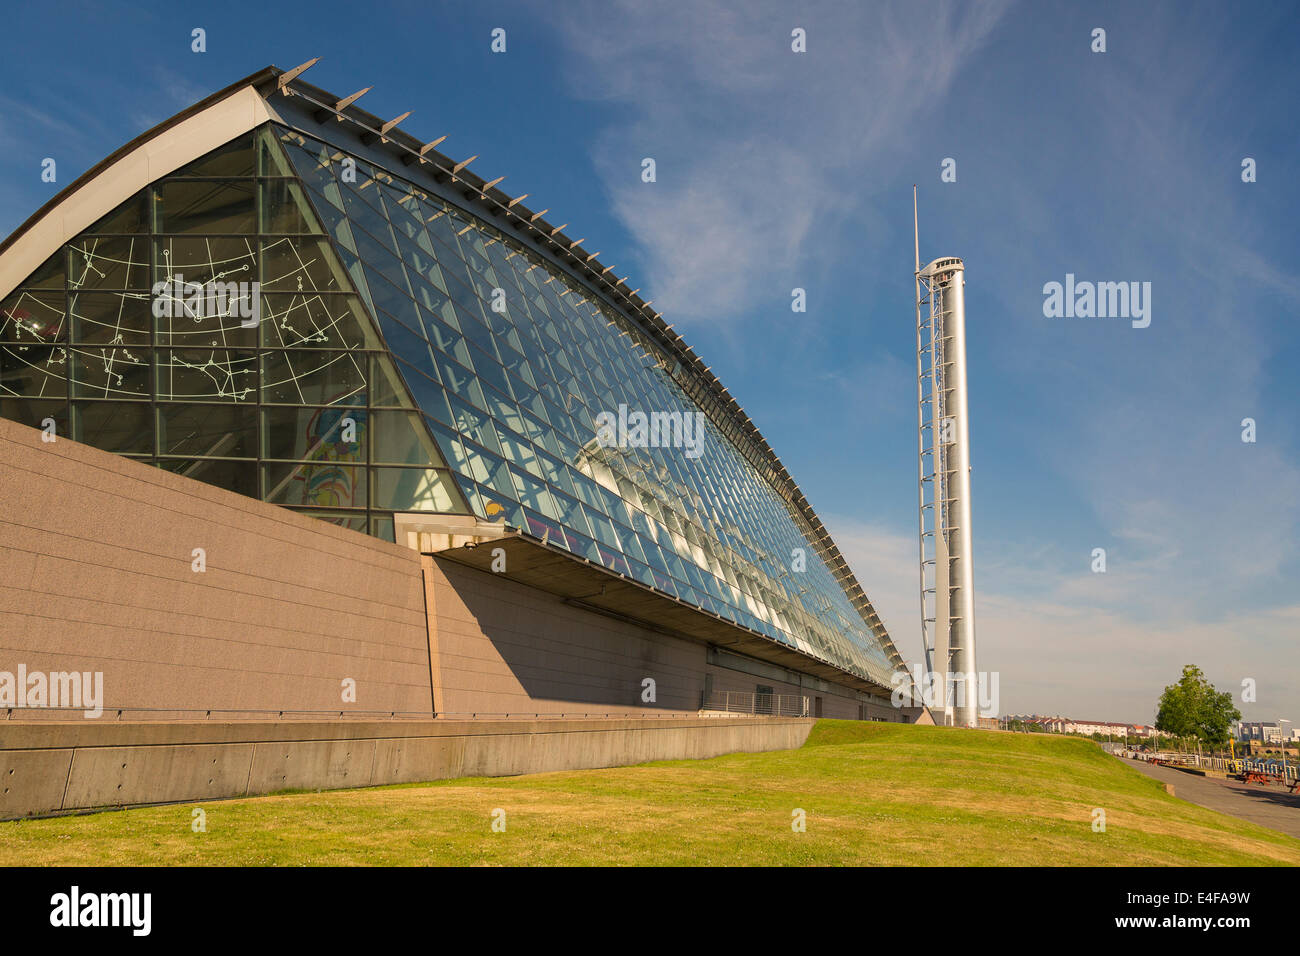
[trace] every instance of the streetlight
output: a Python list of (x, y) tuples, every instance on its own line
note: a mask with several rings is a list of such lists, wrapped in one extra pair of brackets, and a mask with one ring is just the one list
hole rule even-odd
[(1278, 722), (1282, 755), (1282, 781), (1284, 785), (1287, 780), (1287, 766), (1286, 739), (1285, 735), (1282, 731), (1282, 724), (1292, 723), (1291, 720), (1279, 718)]

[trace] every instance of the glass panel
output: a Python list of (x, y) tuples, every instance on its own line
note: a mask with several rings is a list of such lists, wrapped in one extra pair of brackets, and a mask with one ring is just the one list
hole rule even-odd
[(85, 231), (94, 234), (143, 234), (149, 232), (149, 208), (147, 192), (140, 192), (99, 220)]
[(398, 365), (418, 408), (427, 416), (431, 416), (445, 424), (450, 424), (451, 416), (448, 409), (447, 399), (444, 391), (437, 381), (432, 379), (409, 365), (399, 362)]
[(392, 362), (383, 357), (375, 356), (371, 358), (371, 370), (370, 381), (372, 406), (397, 406), (409, 408), (413, 405), (406, 393), (405, 386)]
[(163, 182), (156, 186), (158, 231), (164, 233), (244, 234), (257, 232), (255, 184), (254, 180), (174, 180)]
[(255, 174), (254, 153), (252, 144), (253, 134), (249, 133), (241, 136), (175, 172), (169, 177), (230, 177), (251, 176)]
[(74, 290), (149, 290), (152, 286), (150, 263), (150, 239), (142, 237), (106, 238), (86, 236), (69, 243), (70, 259), (68, 288)]
[(344, 271), (331, 251), (328, 241), (324, 239), (284, 237), (264, 242), (262, 246), (263, 254), (262, 288), (264, 292), (286, 291), (291, 292), (317, 291), (322, 292), (342, 292), (350, 290), (350, 284)]
[(542, 470), (536, 454), (531, 445), (525, 441), (514, 436), (505, 429), (498, 429), (497, 432), (505, 457), (514, 464), (522, 466), (529, 472), (538, 477), (542, 477)]
[(469, 347), (460, 333), (434, 315), (426, 313), (422, 315), (423, 322), (423, 330), (429, 342), (445, 355), (468, 369), (471, 362)]
[(379, 341), (360, 301), (356, 296), (313, 294), (264, 293), (262, 297), (263, 323), (263, 344), (270, 347), (325, 349), (379, 348)]
[(418, 309), (413, 299), (375, 271), (366, 268), (367, 283), (370, 290), (374, 307), (395, 317), (411, 328), (417, 328), (420, 323)]
[(250, 497), (258, 498), (257, 467), (255, 462), (213, 459), (202, 460), (188, 459), (158, 459), (158, 466), (192, 479), (214, 485)]
[(542, 513), (549, 518), (558, 519), (559, 513), (551, 498), (549, 491), (543, 483), (535, 480), (513, 468), (511, 472), (517, 491), (518, 501), (526, 507)]
[(430, 388), (419, 397), (420, 410), (428, 420), (449, 426), (453, 420), (445, 391), (440, 388)]
[[(375, 208), (359, 197), (354, 188), (348, 188), (343, 191), (345, 210), (351, 222), (358, 252), (367, 263), (378, 265), (383, 259), (384, 254), (396, 261), (396, 247), (388, 221)], [(364, 247), (372, 247), (374, 251), (368, 251)]]
[(267, 233), (284, 233), (297, 234), (322, 232), (306, 205), (302, 187), (294, 180), (267, 180), (262, 183), (262, 232)]
[(262, 455), (266, 458), (302, 460), (317, 459), (364, 463), (368, 430), (368, 417), (365, 409), (282, 407), (269, 407), (262, 410)]
[(446, 512), (457, 510), (455, 493), (452, 489), (450, 472), (438, 469), (398, 468), (374, 468), (372, 472), (374, 484), (374, 507), (399, 511), (425, 511)]
[(73, 387), (73, 394), (78, 397), (105, 398), (148, 398), (150, 391), (149, 350), (120, 348), (75, 347), (69, 349)]
[(278, 141), (279, 135), (273, 126), (264, 126), (257, 134), (258, 170), (262, 176), (294, 176), (294, 170)]
[(564, 525), (587, 537), (591, 534), (589, 525), (577, 501), (556, 492), (552, 489), (551, 496), (556, 505), (560, 519)]
[(256, 401), (257, 371), (256, 352), (218, 348), (158, 351), (158, 396), (160, 400), (183, 401), (207, 401), (252, 402)]
[(174, 279), (157, 285), (153, 305), (153, 313), (157, 318), (158, 344), (164, 346), (255, 346), (257, 339), (257, 324), (260, 319), (261, 300), (252, 283), (196, 282), (180, 282)]
[(333, 174), (334, 158), (339, 153), (331, 147), (327, 147), (317, 141), (309, 139), (296, 132), (276, 127), (272, 127), (298, 174), (306, 183), (314, 188), (321, 188), (334, 182)]
[(392, 464), (442, 464), (442, 460), (424, 424), (423, 418), (417, 412), (389, 411), (372, 412), (373, 430), (372, 460), (377, 463)]
[(325, 459), (313, 462), (293, 463), (274, 463), (263, 466), (264, 500), (280, 504), (301, 505), (332, 508), (365, 507), (367, 503), (366, 471), (363, 465)]
[(434, 374), (429, 343), (404, 323), (397, 321), (380, 309), (377, 313), (388, 349), (397, 357), (407, 363), (424, 370), (428, 374)]
[(344, 249), (355, 255), (357, 250), (356, 241), (349, 221), (341, 208), (342, 196), (338, 186), (332, 180), (321, 192), (308, 187), (306, 195), (313, 205), (326, 233), (331, 237)]
[(257, 445), (255, 408), (247, 405), (221, 404), (203, 404), (199, 405), (162, 405), (158, 407), (158, 453), (162, 455), (190, 455), (204, 457), (256, 458)]
[[(0, 417), (37, 429), (45, 429), (49, 421), (53, 422), (55, 436), (71, 434), (67, 420), (67, 402), (61, 399), (57, 401), (35, 400), (23, 397), (11, 397), (5, 388), (2, 373), (0, 373)], [(0, 363), (6, 349), (0, 345)]]
[(512, 501), (517, 500), (517, 493), (510, 469), (504, 461), (477, 447), (472, 442), (464, 441), (462, 447), (471, 473), (478, 482), (504, 499)]
[(9, 341), (27, 344), (46, 344), (67, 340), (67, 324), (65, 314), (65, 298), (63, 293), (19, 291), (12, 294), (0, 303), (0, 341)]
[(73, 340), (83, 343), (105, 345), (122, 345), (144, 347), (150, 345), (152, 316), (151, 299), (143, 294), (117, 293), (74, 293), (70, 295)]
[(73, 405), (74, 439), (106, 451), (122, 454), (130, 453), (152, 454), (153, 436), (152, 409), (148, 403), (106, 402), (78, 402)]
[(262, 367), (263, 401), (269, 403), (325, 405), (364, 405), (366, 401), (365, 355), (357, 353), (298, 349), (263, 353)]
[(62, 292), (64, 287), (66, 268), (66, 251), (61, 249), (53, 255), (19, 286), (32, 291), (38, 290)]
[[(0, 346), (0, 396), (13, 396), (25, 398), (63, 398), (66, 394), (66, 349), (54, 347), (8, 344)], [(19, 420), (26, 422), (41, 420), (25, 416)]]
[[(253, 237), (170, 237), (157, 240), (155, 254), (157, 280), (178, 279), (185, 283), (201, 283), (217, 282), (249, 285), (258, 280), (257, 245)], [(245, 290), (229, 290), (227, 294), (237, 294), (245, 298), (249, 293)]]
[[(473, 375), (466, 369), (447, 359), (436, 356), (436, 365), (442, 382), (453, 395), (466, 400), (481, 409), (484, 407), (484, 399), (481, 386)], [(483, 442), (491, 447), (495, 442)], [(457, 410), (453, 403), (453, 411)]]

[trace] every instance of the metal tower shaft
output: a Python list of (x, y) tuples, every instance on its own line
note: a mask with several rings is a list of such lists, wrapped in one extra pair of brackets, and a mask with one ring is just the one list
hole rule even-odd
[(934, 676), (935, 706), (942, 723), (974, 727), (978, 722), (978, 685), (976, 677), (968, 400), (967, 395), (964, 293), (964, 263), (956, 257), (943, 257), (919, 267), (919, 234), (916, 240), (915, 261), (919, 479), (920, 585), (922, 636), (928, 672)]

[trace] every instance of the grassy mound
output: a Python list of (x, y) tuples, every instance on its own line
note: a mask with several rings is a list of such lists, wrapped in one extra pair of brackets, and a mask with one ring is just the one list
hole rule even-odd
[[(1300, 865), (1300, 840), (1172, 798), (1161, 786), (1082, 739), (823, 719), (799, 750), (508, 778), (481, 778), (359, 790), (302, 793), (0, 824), (0, 864), (453, 865), (840, 865), (1187, 865), (1266, 864)], [(192, 832), (192, 807), (203, 806), (208, 832)], [(1105, 810), (1105, 833), (1093, 830), (1094, 809)], [(504, 810), (505, 832), (491, 829), (495, 810)], [(800, 810), (806, 821), (805, 833), (791, 827)]]

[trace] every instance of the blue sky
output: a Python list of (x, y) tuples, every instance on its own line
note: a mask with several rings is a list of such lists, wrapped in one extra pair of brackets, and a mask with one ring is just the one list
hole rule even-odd
[[(1258, 702), (1238, 704), (1248, 719), (1300, 718), (1300, 412), (1297, 255), (1300, 39), (1290, 4), (997, 4), (542, 3), (220, 4), (39, 4), (6, 11), (6, 34), (23, 37), (21, 52), (0, 62), (0, 234), (7, 234), (66, 183), (146, 128), (259, 68), (323, 58), (304, 78), (341, 96), (373, 84), (362, 105), (384, 117), (414, 111), (402, 126), (457, 159), (479, 154), (473, 169), (541, 210), (652, 298), (754, 418), (836, 537), (908, 660), (918, 659), (911, 183), (919, 183), (923, 260), (957, 254), (967, 261), (979, 668), (1000, 672), (1002, 711), (1150, 721), (1159, 690), (1195, 662), (1225, 691), (1256, 681)], [(1138, 330), (1125, 320), (1044, 318), (1043, 286), (1070, 273), (1082, 280), (1151, 282), (1151, 326)], [(42, 158), (57, 159), (59, 183), (40, 182)], [(790, 312), (792, 288), (807, 290), (808, 312)], [(207, 30), (207, 53), (190, 52), (192, 28)], [(642, 158), (656, 159), (657, 183), (641, 182)], [(807, 30), (807, 53), (791, 52), (793, 28)], [(1241, 442), (1241, 420), (1257, 420), (1257, 442)], [(1092, 573), (1092, 550), (1106, 548), (1107, 573)], [(1242, 158), (1256, 160), (1257, 182), (1241, 182)], [(506, 29), (506, 53), (489, 51), (495, 27)], [(956, 160), (957, 182), (939, 181), (944, 158)], [(1106, 53), (1090, 51), (1096, 27), (1106, 29)]]

